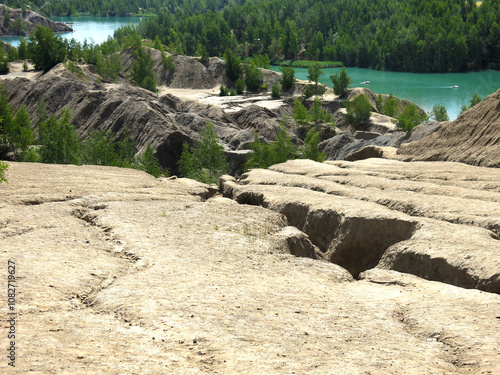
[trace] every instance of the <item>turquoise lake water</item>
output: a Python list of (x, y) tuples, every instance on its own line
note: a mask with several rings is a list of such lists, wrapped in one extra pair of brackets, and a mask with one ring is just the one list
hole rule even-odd
[[(378, 94), (392, 94), (399, 98), (409, 100), (423, 108), (426, 112), (430, 112), (436, 103), (446, 107), (450, 119), (455, 119), (459, 114), (462, 106), (469, 103), (474, 93), (478, 93), (483, 99), (500, 88), (500, 71), (487, 70), (478, 72), (456, 73), (433, 73), (429, 74), (415, 73), (386, 72), (357, 68), (346, 68), (353, 81), (350, 87), (366, 87)], [(340, 72), (341, 68), (321, 69), (324, 73), (319, 81), (329, 87), (333, 86), (329, 76)], [(307, 80), (308, 70), (304, 68), (295, 68), (295, 76), (299, 79)], [(370, 84), (363, 84), (364, 81), (370, 81)], [(278, 71), (278, 66), (271, 69)], [(452, 88), (455, 84), (459, 88)]]
[[(90, 42), (91, 40), (97, 43), (101, 43), (107, 40), (109, 36), (113, 36), (114, 31), (119, 27), (134, 24), (138, 24), (144, 17), (101, 17), (84, 16), (80, 17), (53, 17), (52, 20), (69, 24), (74, 30), (73, 32), (65, 33), (58, 33), (61, 37), (70, 39), (73, 38), (81, 43), (86, 39)], [(12, 37), (1, 37), (3, 41), (7, 42), (16, 47), (19, 45), (19, 36), (14, 36)]]

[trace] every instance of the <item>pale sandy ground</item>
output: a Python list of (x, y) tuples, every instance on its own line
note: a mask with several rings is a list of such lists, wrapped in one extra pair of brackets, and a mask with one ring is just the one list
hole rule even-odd
[[(495, 294), (463, 289), (383, 270), (368, 272), (361, 281), (354, 281), (344, 269), (330, 263), (286, 255), (273, 236), (285, 223), (281, 215), (259, 207), (238, 204), (222, 197), (203, 201), (208, 189), (190, 180), (157, 180), (139, 171), (107, 167), (46, 165), (10, 162), (9, 183), (0, 185), (0, 254), (5, 291), (8, 259), (15, 260), (18, 282), (16, 302), (17, 322), (17, 356), (15, 369), (8, 367), (5, 352), (0, 361), (0, 372), (7, 374), (372, 374), (500, 374), (500, 297)], [(0, 338), (0, 347), (6, 349), (8, 324), (4, 321)], [(4, 293), (0, 310), (5, 317), (7, 306)]]

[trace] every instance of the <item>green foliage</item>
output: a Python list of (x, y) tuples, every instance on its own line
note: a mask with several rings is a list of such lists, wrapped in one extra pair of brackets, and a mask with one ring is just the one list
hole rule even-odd
[(225, 53), (226, 69), (226, 73), (229, 79), (233, 81), (237, 80), (242, 74), (241, 61), (239, 57), (237, 57), (231, 49), (227, 49)]
[(310, 124), (311, 120), (311, 119), (308, 114), (307, 108), (305, 107), (303, 103), (296, 99), (295, 98), (295, 102), (293, 110), (293, 118), (297, 125), (304, 127)]
[(0, 87), (0, 134), (5, 138), (7, 142), (11, 143), (10, 140), (10, 136), (12, 132), (12, 125), (13, 121), (12, 114), (12, 109), (9, 104), (9, 99), (5, 91), (3, 84)]
[(237, 79), (235, 86), (236, 92), (238, 95), (242, 95), (244, 91), (245, 87), (245, 81), (243, 79), (239, 78)]
[(469, 106), (466, 105), (462, 106), (460, 114), (473, 107), (477, 104), (479, 104), (482, 100), (482, 98), (476, 93), (474, 93), (471, 100), (470, 101)]
[(348, 90), (349, 85), (353, 82), (352, 81), (351, 77), (347, 74), (347, 70), (343, 67), (340, 73), (335, 74), (330, 76), (330, 78), (333, 84), (333, 89), (335, 94), (341, 97), (343, 97), (347, 96)]
[(21, 161), (26, 162), (39, 163), (42, 161), (40, 156), (37, 151), (34, 147), (31, 147), (21, 154)]
[(67, 69), (76, 75), (79, 79), (83, 80), (87, 80), (85, 76), (84, 75), (83, 70), (72, 61), (69, 60), (64, 64)]
[(210, 56), (205, 46), (199, 43), (196, 51), (196, 55), (199, 56), (200, 56), (202, 65), (203, 64), (206, 65), (209, 63)]
[(381, 94), (378, 94), (377, 96), (376, 103), (377, 112), (382, 113), (383, 109), (383, 98)]
[(346, 105), (347, 112), (346, 119), (348, 123), (356, 127), (367, 121), (370, 117), (372, 107), (368, 98), (365, 94), (356, 96), (353, 100), (347, 100)]
[(253, 143), (249, 144), (249, 148), (253, 151), (248, 157), (247, 161), (245, 164), (245, 171), (254, 168), (267, 168), (272, 165), (284, 162), (291, 159), (296, 159), (298, 155), (296, 147), (294, 146), (288, 133), (288, 129), (282, 122), (281, 127), (275, 142), (272, 142), (268, 144), (262, 144), (256, 132)]
[(261, 88), (263, 77), (263, 72), (253, 63), (245, 65), (245, 85), (248, 91), (257, 91)]
[(154, 64), (154, 60), (152, 59), (150, 50), (145, 51), (141, 43), (139, 35), (135, 36), (133, 55), (135, 59), (131, 69), (131, 80), (136, 84), (141, 87), (153, 92), (156, 92), (156, 78), (153, 70)]
[(7, 74), (11, 71), (10, 70), (8, 58), (9, 57), (5, 56), (5, 55), (3, 47), (0, 47), (0, 75)]
[(310, 111), (310, 118), (313, 123), (321, 123), (332, 122), (333, 118), (332, 114), (325, 114), (322, 108), (322, 101), (318, 98), (316, 97)]
[(157, 178), (163, 174), (158, 160), (154, 154), (153, 148), (149, 142), (145, 151), (139, 158), (139, 168), (149, 174)]
[(431, 116), (437, 121), (441, 121), (439, 122), (445, 121), (449, 121), (449, 117), (445, 106), (439, 104), (435, 104), (431, 113)]
[(283, 67), (284, 66), (292, 67), (297, 68), (308, 68), (313, 64), (319, 64), (320, 68), (331, 68), (342, 67), (343, 63), (339, 61), (334, 61), (300, 60), (294, 60), (296, 61), (288, 60), (285, 60), (277, 62), (275, 64)]
[(30, 37), (27, 48), (28, 52), (28, 56), (34, 64), (35, 69), (40, 69), (46, 72), (59, 63), (63, 62), (67, 52), (65, 45), (60, 36), (55, 36), (53, 32), (50, 28), (37, 25), (32, 36)]
[(323, 75), (323, 71), (320, 69), (320, 65), (317, 63), (313, 63), (315, 64), (310, 65), (308, 69), (308, 80), (314, 82), (316, 86), (317, 86), (320, 76)]
[(175, 60), (173, 55), (168, 56), (168, 58), (164, 53), (162, 56), (162, 62), (166, 69), (172, 71), (174, 71), (176, 68)]
[(387, 116), (391, 117), (395, 117), (398, 113), (399, 105), (399, 100), (394, 97), (392, 92), (388, 98), (387, 97), (382, 107), (382, 113)]
[(257, 66), (265, 69), (270, 69), (271, 65), (269, 58), (267, 54), (263, 54), (265, 55), (253, 55), (251, 62)]
[(118, 78), (119, 75), (122, 70), (122, 61), (118, 53), (114, 53), (107, 56), (102, 55), (104, 54), (99, 54), (97, 58), (97, 65), (96, 63), (97, 72), (101, 77), (102, 80), (106, 82), (115, 82)]
[(118, 165), (118, 156), (115, 150), (113, 138), (114, 138), (113, 133), (109, 131), (100, 130), (92, 133), (83, 143), (83, 163), (93, 165), (104, 165), (113, 166)]
[(228, 87), (224, 85), (220, 85), (219, 97), (220, 96), (227, 96), (229, 95), (229, 91)]
[(186, 143), (183, 146), (183, 151), (180, 159), (178, 163), (180, 174), (184, 177), (191, 178), (204, 183), (218, 183), (220, 175), (227, 173), (227, 162), (223, 147), (220, 145), (218, 136), (216, 134), (212, 123), (207, 123), (206, 127), (201, 133), (201, 141), (197, 142), (197, 146), (194, 148), (189, 147)]
[(291, 67), (280, 67), (280, 71), (282, 72), (282, 77), (280, 80), (281, 86), (282, 84), (283, 91), (287, 91), (293, 87), (295, 80), (295, 70)]
[(5, 173), (7, 170), (9, 166), (8, 164), (1, 161), (0, 162), (0, 183), (4, 182), (8, 182), (7, 177), (6, 179)]
[(18, 55), (19, 59), (23, 60), (27, 58), (28, 57), (27, 44), (26, 39), (22, 37), (20, 37), (20, 42), (18, 48)]
[(281, 88), (281, 87), (278, 83), (274, 83), (271, 89), (271, 97), (274, 98), (281, 98), (282, 93)]
[(313, 96), (314, 92), (312, 85), (306, 85), (305, 89), (302, 95), (302, 100), (304, 101), (309, 98)]
[(53, 115), (47, 120), (39, 124), (39, 137), (41, 145), (40, 152), (40, 156), (43, 163), (70, 164), (80, 164), (81, 160), (80, 151), (80, 142), (74, 126), (70, 123), (71, 113), (69, 109), (64, 108), (61, 112), (59, 120)]
[(19, 17), (15, 19), (14, 22), (9, 24), (9, 29), (13, 30), (17, 35), (23, 35), (27, 33), (28, 29), (26, 22), (21, 18)]
[(18, 60), (18, 52), (16, 48), (9, 45), (8, 46), (8, 50), (7, 57), (8, 61), (14, 61)]
[(416, 105), (412, 104), (406, 106), (401, 114), (397, 119), (398, 120), (396, 124), (397, 128), (403, 130), (410, 131), (416, 126), (424, 122), (427, 118), (426, 116), (421, 114)]
[(23, 64), (23, 72), (27, 72), (29, 68), (28, 69), (28, 65), (27, 61), (24, 61)]
[(29, 114), (27, 110), (26, 105), (23, 104), (19, 110), (16, 113), (13, 119), (12, 124), (9, 135), (11, 142), (23, 152), (27, 150), (29, 146), (33, 144), (35, 140), (35, 135), (31, 125)]
[(313, 126), (308, 132), (304, 141), (303, 145), (300, 149), (301, 158), (308, 159), (319, 162), (323, 162), (326, 158), (326, 154), (324, 152), (320, 152), (319, 149), (320, 135)]

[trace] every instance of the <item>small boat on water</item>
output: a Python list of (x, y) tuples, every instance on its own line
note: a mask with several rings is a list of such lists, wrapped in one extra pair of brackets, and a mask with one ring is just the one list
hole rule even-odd
[(363, 81), (363, 84), (370, 84), (370, 81)]
[(458, 88), (458, 86), (457, 85), (453, 85), (452, 88)]

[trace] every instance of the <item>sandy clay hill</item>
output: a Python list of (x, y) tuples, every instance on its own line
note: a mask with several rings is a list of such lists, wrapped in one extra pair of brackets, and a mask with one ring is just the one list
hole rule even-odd
[[(8, 184), (0, 184), (0, 227), (1, 255), (5, 276), (9, 259), (16, 265), (16, 368), (10, 368), (5, 357), (0, 363), (1, 373), (24, 374), (469, 374), (500, 374), (500, 170), (441, 162), (405, 162), (383, 159), (368, 159), (354, 162), (340, 161), (321, 164), (309, 161), (292, 161), (264, 170), (253, 170), (240, 181), (228, 176), (221, 180), (222, 197), (214, 188), (186, 179), (156, 179), (139, 171), (106, 167), (9, 163)], [(7, 348), (9, 323), (4, 322), (0, 346)]]
[[(14, 9), (1, 4), (0, 5), (0, 36), (21, 35), (27, 35), (33, 33), (37, 25), (48, 27), (55, 32), (70, 32), (74, 30), (71, 27), (61, 22), (55, 22), (37, 13), (30, 10)], [(4, 17), (8, 14), (8, 18)]]

